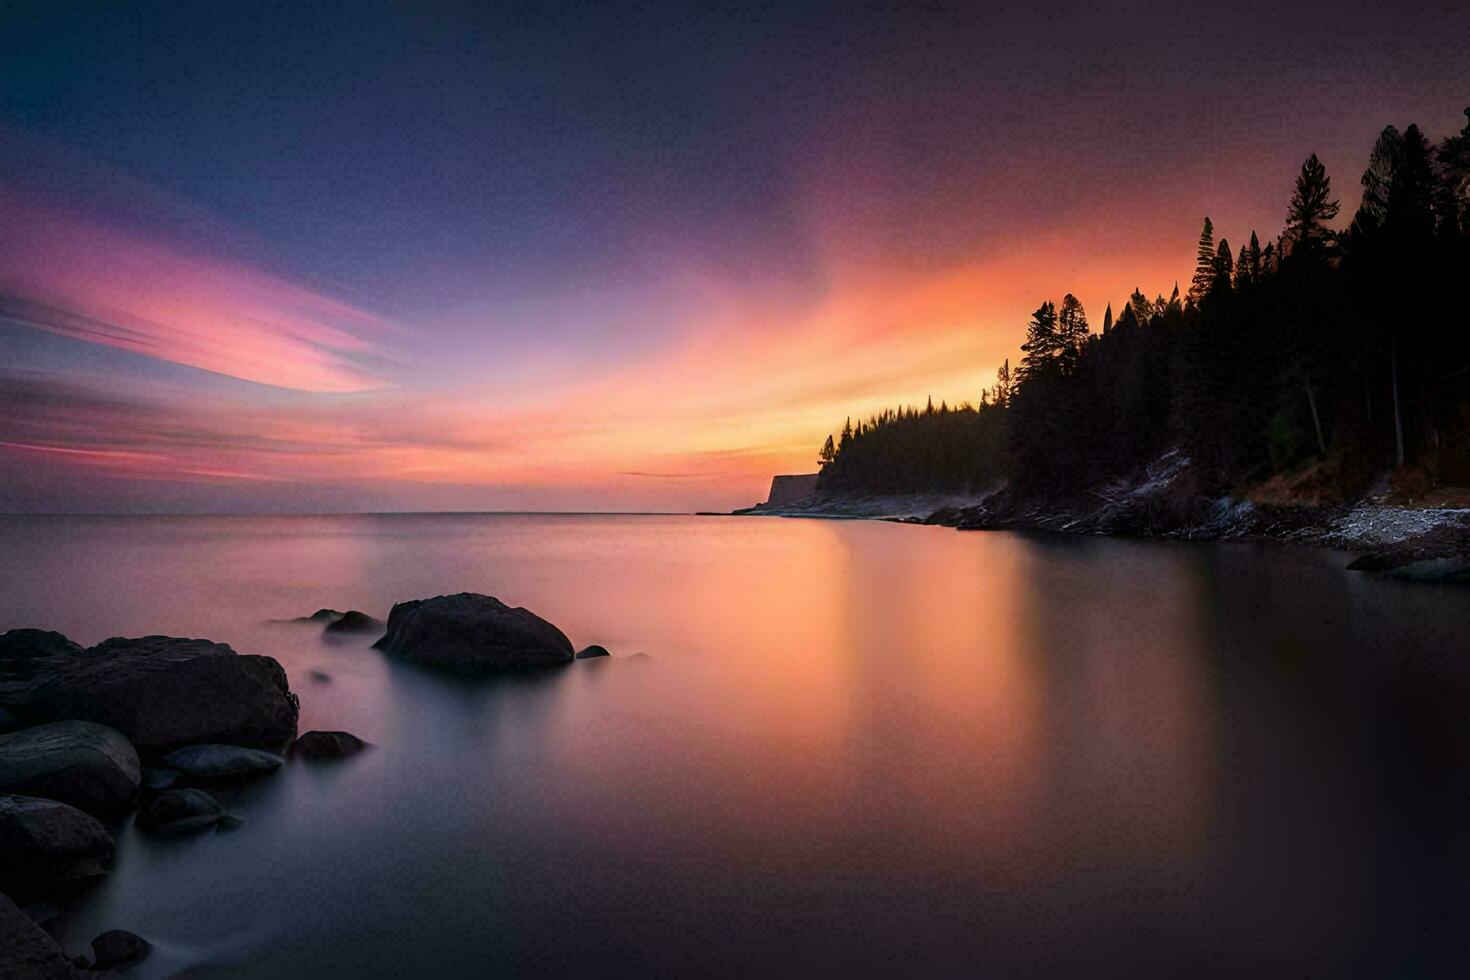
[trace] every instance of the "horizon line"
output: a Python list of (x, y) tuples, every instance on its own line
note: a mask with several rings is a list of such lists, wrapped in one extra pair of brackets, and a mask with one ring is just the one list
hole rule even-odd
[(727, 511), (626, 511), (560, 510), (402, 510), (398, 511), (146, 511), (39, 512), (0, 511), (0, 519), (11, 517), (334, 517), (357, 516), (728, 516)]

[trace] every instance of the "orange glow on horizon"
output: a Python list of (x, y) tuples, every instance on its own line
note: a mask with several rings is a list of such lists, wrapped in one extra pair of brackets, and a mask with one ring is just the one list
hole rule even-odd
[[(510, 492), (527, 487), (559, 487), (593, 501), (605, 495), (636, 507), (742, 505), (762, 498), (773, 473), (814, 471), (816, 449), (843, 421), (901, 404), (976, 402), (1004, 359), (1017, 360), (1029, 310), (1068, 291), (1081, 297), (1097, 329), (1107, 302), (1122, 303), (1134, 287), (1168, 294), (1189, 251), (1158, 229), (1137, 229), (1132, 241), (1117, 243), (1106, 233), (1113, 216), (1104, 208), (1045, 234), (1032, 234), (1010, 251), (916, 269), (839, 259), (834, 249), (815, 298), (775, 300), (707, 276), (682, 276), (697, 285), (668, 344), (599, 370), (557, 376), (431, 388), (371, 376), (363, 364), (389, 371), (382, 338), (393, 333), (413, 352), (413, 331), (264, 274), (69, 219), (28, 221), (30, 259), (1, 266), (6, 292), (43, 298), (134, 333), (94, 336), (86, 322), (33, 324), (75, 337), (303, 393), (282, 401), (244, 401), (225, 391), (200, 404), (197, 396), (154, 384), (140, 408), (59, 408), (1, 432), (0, 452), (65, 453), (76, 465), (132, 480), (397, 486), (411, 499), (417, 486), (448, 484)], [(459, 362), (479, 352), (451, 349), (417, 355)]]

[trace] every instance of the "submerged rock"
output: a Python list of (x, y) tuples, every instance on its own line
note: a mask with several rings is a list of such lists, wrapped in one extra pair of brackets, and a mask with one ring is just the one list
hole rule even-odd
[(91, 941), (94, 958), (90, 970), (121, 970), (132, 966), (146, 958), (152, 950), (151, 944), (136, 934), (126, 930), (116, 929), (102, 933)]
[(258, 749), (231, 745), (213, 744), (187, 746), (173, 751), (162, 758), (163, 765), (193, 779), (220, 779), (256, 775), (275, 770), (285, 762), (282, 756)]
[(142, 786), (150, 790), (161, 790), (170, 788), (178, 782), (181, 774), (176, 770), (165, 768), (155, 768), (145, 767), (142, 771)]
[(315, 683), (323, 684), (330, 683), (332, 679), (330, 675), (322, 671), (313, 669), (307, 672), (308, 678)]
[(161, 793), (140, 810), (135, 821), (141, 829), (158, 833), (183, 833), (204, 829), (217, 823), (226, 816), (225, 808), (211, 795), (203, 790), (191, 789), (171, 789)]
[(57, 801), (21, 795), (0, 795), (0, 889), (7, 891), (44, 887), (54, 882), (103, 874), (114, 852), (113, 840), (99, 821), (79, 809)]
[(600, 645), (594, 644), (586, 647), (576, 653), (575, 658), (579, 660), (610, 656), (609, 650)]
[(341, 618), (344, 614), (338, 610), (326, 608), (322, 608), (308, 616), (301, 616), (289, 619), (282, 619), (270, 620), (271, 623), (284, 624), (329, 624)]
[(572, 644), (558, 628), (522, 607), (510, 607), (493, 597), (469, 592), (395, 604), (389, 616), (386, 635), (373, 645), (390, 654), (435, 668), (460, 673), (481, 673), (502, 670), (563, 665), (575, 659)]
[(280, 664), (270, 657), (237, 654), (230, 646), (199, 639), (150, 636), (109, 639), (78, 656), (71, 656), (28, 678), (19, 714), (34, 722), (80, 719), (107, 725), (124, 734), (145, 756), (196, 743), (223, 743), (275, 750), (285, 747), (295, 736), (298, 704)]
[(375, 618), (356, 610), (350, 610), (334, 621), (327, 624), (323, 630), (324, 634), (345, 634), (378, 633), (383, 629), (383, 623)]
[(340, 731), (317, 731), (313, 730), (301, 735), (292, 745), (290, 751), (292, 756), (312, 760), (338, 759), (354, 755), (369, 747), (368, 743), (349, 733)]
[(63, 802), (104, 818), (118, 816), (130, 808), (136, 797), (141, 777), (138, 755), (132, 745), (117, 730), (87, 721), (59, 721), (0, 736), (0, 792), (42, 797)]
[(83, 975), (53, 938), (22, 912), (10, 898), (0, 893), (0, 980), (75, 980)]

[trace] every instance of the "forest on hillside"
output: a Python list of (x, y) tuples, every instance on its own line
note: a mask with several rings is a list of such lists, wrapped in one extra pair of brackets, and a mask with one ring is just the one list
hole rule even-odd
[(1186, 292), (1150, 299), (1136, 288), (1115, 316), (1110, 303), (1096, 331), (1075, 296), (1041, 303), (1028, 322), (1019, 365), (1006, 362), (975, 404), (901, 407), (846, 425), (820, 448), (821, 493), (979, 492), (1008, 479), (1019, 492), (1062, 498), (1132, 473), (1173, 448), (1188, 455), (1203, 492), (1224, 493), (1321, 461), (1345, 499), (1359, 495), (1387, 470), (1410, 466), (1432, 485), (1470, 486), (1470, 311), (1462, 294), (1470, 281), (1470, 114), (1463, 130), (1435, 144), (1415, 125), (1379, 133), (1361, 178), (1361, 204), (1343, 228), (1339, 195), (1315, 153), (1300, 166), (1281, 232), (1263, 246), (1255, 229), (1237, 250), (1204, 218), (1195, 270)]

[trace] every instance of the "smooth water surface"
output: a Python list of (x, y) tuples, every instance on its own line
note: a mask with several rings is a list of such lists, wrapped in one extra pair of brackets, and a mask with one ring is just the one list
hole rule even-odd
[[(236, 832), (160, 842), (120, 825), (116, 866), (61, 923), (60, 937), (73, 954), (104, 928), (132, 928), (159, 948), (134, 976), (380, 977), (525, 974), (1074, 976), (1079, 975), (1464, 975), (1469, 929), (1470, 590), (1400, 583), (1343, 572), (1343, 555), (1276, 547), (986, 534), (874, 523), (739, 518), (436, 515), (251, 518), (0, 518), (0, 625), (57, 628), (81, 642), (149, 633), (202, 636), (280, 659), (302, 701), (301, 728), (349, 729), (378, 748), (335, 766), (290, 765), (277, 776), (220, 794), (245, 823)], [(463, 590), (486, 592), (542, 613), (580, 645), (604, 643), (615, 655), (546, 674), (470, 683), (387, 661), (363, 639), (329, 643), (312, 627), (268, 623), (328, 606), (385, 616), (393, 601)]]

